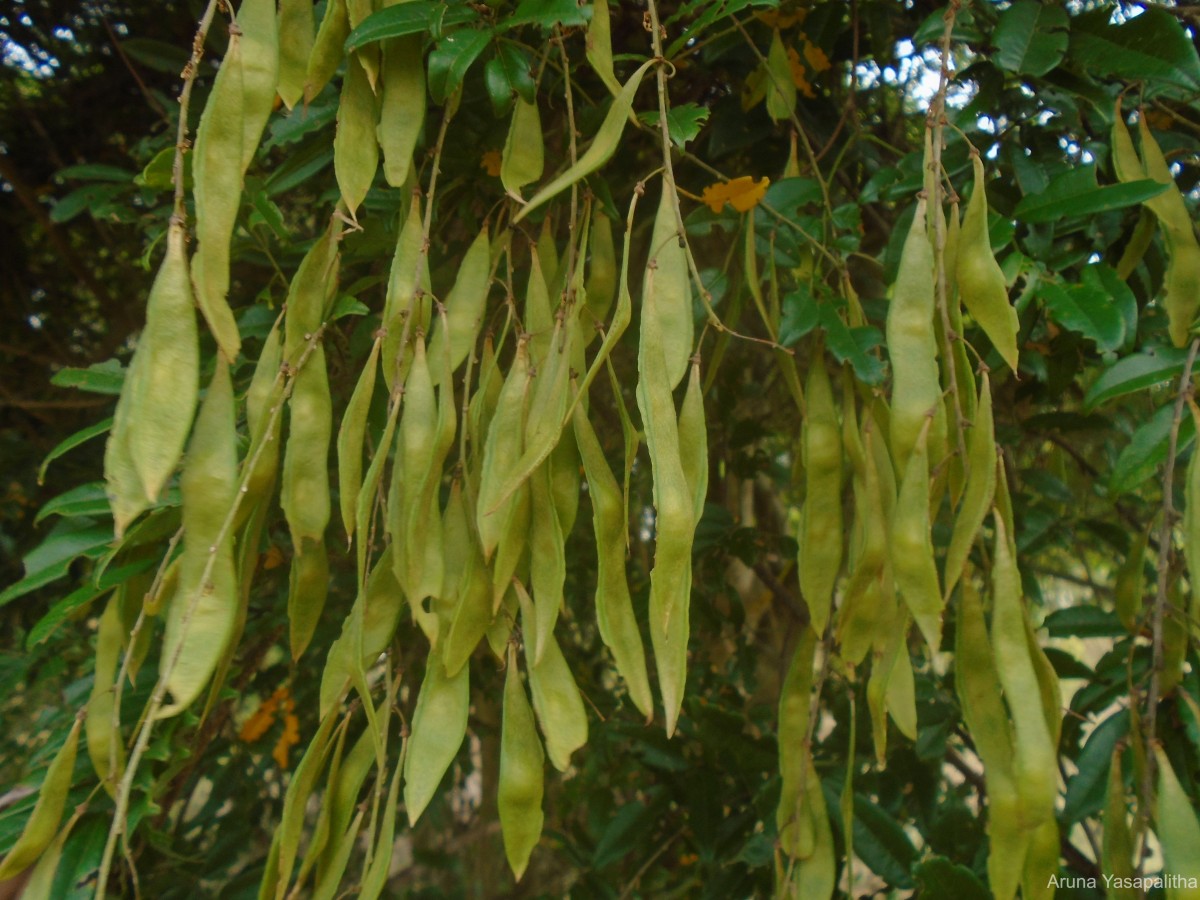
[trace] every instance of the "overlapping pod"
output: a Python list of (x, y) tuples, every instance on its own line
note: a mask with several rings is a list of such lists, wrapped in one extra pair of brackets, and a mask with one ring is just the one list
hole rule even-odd
[(1005, 278), (992, 253), (988, 232), (984, 169), (981, 157), (973, 153), (974, 187), (962, 224), (955, 250), (956, 263), (955, 276), (960, 297), (971, 315), (984, 331), (1008, 366), (1016, 372), (1018, 359), (1017, 338), (1019, 322), (1015, 308), (1009, 303)]
[(51, 844), (59, 828), (72, 780), (82, 719), (77, 718), (63, 744), (53, 758), (42, 782), (34, 808), (15, 843), (0, 863), (0, 882), (9, 879), (21, 873), (36, 861)]
[(841, 566), (843, 553), (842, 477), (843, 453), (841, 432), (822, 347), (810, 362), (805, 394), (807, 407), (801, 431), (802, 454), (806, 486), (800, 531), (798, 568), (801, 591), (810, 611), (812, 627), (818, 635), (823, 633), (830, 617), (834, 589)]
[(100, 619), (97, 635), (94, 682), (87, 707), (85, 727), (87, 749), (95, 771), (109, 794), (115, 794), (116, 785), (122, 775), (124, 743), (119, 734), (114, 734), (113, 723), (115, 682), (125, 635), (120, 616), (120, 595), (114, 593), (108, 602)]
[(334, 141), (334, 164), (336, 177), (344, 203), (353, 218), (364, 200), (376, 173), (379, 157), (379, 147), (376, 137), (376, 126), (379, 118), (377, 100), (361, 60), (356, 54), (348, 60), (337, 113), (337, 124)]
[(305, 79), (308, 62), (313, 50), (314, 34), (313, 4), (308, 0), (279, 0), (279, 39), (280, 55), (278, 93), (285, 106), (291, 110), (304, 95)]
[(192, 261), (191, 272), (197, 303), (225, 358), (231, 362), (237, 358), (241, 344), (237, 325), (227, 300), (230, 281), (230, 243), (240, 204), (246, 131), (246, 97), (240, 32), (233, 28), (230, 35), (228, 50), (216, 77), (197, 130), (192, 162), (193, 188), (198, 246)]
[(464, 254), (454, 285), (445, 299), (446, 319), (436, 324), (429, 342), (429, 357), (435, 364), (433, 375), (435, 386), (440, 383), (442, 354), (448, 352), (450, 371), (457, 371), (475, 344), (483, 321), (489, 290), (490, 262), (490, 245), (486, 223)]
[[(1042, 698), (1042, 691), (1028, 636), (1019, 575), (1002, 515), (994, 517), (996, 530), (992, 574), (993, 611), (991, 633), (997, 667), (1014, 725), (1014, 771), (1024, 827), (1031, 830), (1053, 818), (1058, 776), (1056, 740), (1047, 722), (1047, 712), (1041, 703), (1030, 702), (1032, 698)], [(1057, 704), (1052, 712), (1057, 716)]]
[(680, 244), (675, 213), (676, 198), (671, 186), (664, 180), (662, 194), (656, 216), (650, 244), (650, 258), (643, 283), (642, 304), (642, 323), (645, 330), (647, 320), (651, 319), (661, 345), (668, 386), (673, 391), (687, 370), (687, 362), (693, 351), (694, 326), (686, 249)]
[(409, 356), (402, 354), (401, 342), (407, 332), (410, 337), (418, 329), (426, 329), (429, 324), (429, 301), (427, 297), (430, 287), (427, 256), (423, 247), (424, 233), (420, 204), (415, 193), (399, 233), (390, 271), (382, 322), (385, 332), (382, 354), (385, 383), (390, 391), (397, 382), (403, 383)]
[(937, 653), (941, 643), (942, 594), (938, 578), (931, 532), (930, 481), (927, 449), (928, 431), (923, 428), (908, 458), (891, 523), (891, 558), (896, 588), (924, 636), (932, 653)]
[(382, 90), (378, 136), (383, 155), (384, 176), (388, 183), (394, 187), (400, 187), (407, 183), (411, 169), (413, 154), (422, 130), (426, 109), (425, 70), (422, 57), (421, 36), (405, 36), (384, 42), (381, 76)]
[(544, 788), (544, 754), (519, 671), (515, 647), (510, 645), (507, 657), (507, 670), (504, 689), (500, 763), (497, 805), (506, 855), (516, 880), (520, 880), (527, 866), (530, 856), (540, 837), (543, 823), (542, 801)]
[(945, 594), (948, 598), (961, 577), (971, 548), (994, 501), (996, 482), (997, 457), (989, 377), (985, 371), (982, 378), (978, 402), (968, 442), (968, 470), (962, 502), (957, 512), (945, 563)]
[(381, 340), (376, 338), (342, 419), (337, 438), (339, 506), (344, 528), (349, 540), (354, 536), (357, 514), (357, 498), (362, 485), (362, 455), (368, 416), (377, 377)]
[(817, 640), (812, 630), (805, 630), (795, 648), (780, 691), (777, 738), (782, 787), (775, 818), (783, 852), (790, 857), (805, 857), (811, 855), (814, 843), (812, 811), (805, 800), (804, 782), (806, 778), (809, 755), (806, 748), (809, 735), (814, 660)]
[(457, 753), (466, 733), (470, 697), (469, 688), (469, 667), (464, 667), (453, 677), (447, 676), (439, 647), (432, 647), (427, 657), (426, 670), (412, 719), (412, 729), (404, 771), (404, 801), (410, 824), (414, 824), (428, 804)]
[(597, 555), (596, 619), (602, 639), (612, 653), (618, 671), (624, 679), (632, 701), (647, 718), (653, 716), (653, 701), (648, 679), (644, 648), (634, 612), (625, 569), (626, 545), (628, 526), (620, 487), (610, 471), (602, 449), (583, 406), (579, 404), (574, 411), (574, 429), (591, 499)]
[(247, 169), (255, 154), (262, 134), (273, 108), (279, 77), (279, 43), (278, 26), (274, 0), (245, 0), (238, 9), (237, 21), (242, 34), (244, 113), (244, 127), (242, 147), (242, 173)]
[(539, 109), (537, 103), (516, 97), (509, 128), (501, 158), (500, 178), (505, 191), (519, 199), (521, 187), (541, 179), (544, 167), (544, 142)]
[(926, 199), (922, 198), (918, 200), (912, 224), (902, 250), (898, 275), (888, 310), (886, 326), (888, 349), (893, 375), (890, 427), (890, 446), (897, 473), (903, 473), (931, 410), (936, 410), (930, 434), (930, 445), (939, 446), (938, 428), (944, 433), (945, 421), (937, 361), (937, 349), (933, 326), (935, 303), (934, 266), (933, 252), (925, 228)]
[(1175, 889), (1174, 896), (1185, 900), (1194, 900), (1200, 896), (1200, 888), (1194, 887), (1200, 880), (1200, 825), (1194, 808), (1173, 770), (1172, 765), (1161, 745), (1154, 744), (1154, 756), (1158, 772), (1155, 830), (1161, 844), (1165, 871), (1182, 880), (1182, 886)]
[(317, 30), (311, 53), (308, 58), (304, 74), (304, 85), (303, 94), (305, 103), (309, 104), (316, 98), (329, 82), (344, 58), (344, 44), (351, 27), (345, 0), (331, 0), (326, 5), (322, 20)]
[(175, 715), (190, 705), (205, 688), (223, 654), (234, 628), (238, 601), (232, 530), (228, 525), (237, 497), (237, 442), (232, 385), (228, 365), (218, 356), (215, 371), (199, 413), (182, 474), (184, 549), (181, 559), (178, 592), (168, 611), (159, 670), (173, 701), (159, 712), (160, 718)]
[(156, 501), (180, 461), (194, 414), (199, 382), (199, 357), (198, 336), (185, 248), (185, 231), (181, 223), (173, 223), (168, 230), (166, 255), (157, 274), (147, 302), (147, 321), (123, 384), (105, 454), (106, 489), (114, 516), (116, 536), (120, 538), (131, 521)]

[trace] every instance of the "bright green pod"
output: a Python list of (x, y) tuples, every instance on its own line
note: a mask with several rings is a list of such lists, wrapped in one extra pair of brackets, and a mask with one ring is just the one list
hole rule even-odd
[(351, 216), (355, 217), (374, 179), (379, 160), (379, 149), (375, 134), (378, 112), (376, 98), (360, 59), (353, 55), (347, 64), (337, 114), (337, 123), (334, 141), (334, 169), (342, 198)]
[(51, 844), (59, 828), (72, 780), (82, 719), (77, 717), (66, 739), (55, 755), (46, 772), (34, 808), (17, 840), (0, 863), (0, 881), (5, 881), (21, 873), (36, 861)]
[(216, 77), (198, 127), (192, 157), (193, 191), (198, 247), (192, 260), (191, 274), (197, 304), (227, 361), (234, 362), (240, 350), (240, 334), (227, 298), (230, 281), (230, 243), (240, 204), (246, 124), (243, 58), (240, 35), (235, 29), (230, 35), (228, 50)]
[(515, 648), (510, 644), (504, 690), (497, 806), (506, 855), (516, 880), (520, 881), (532, 852), (540, 838), (543, 822), (542, 802), (544, 789), (544, 753), (518, 668)]
[(453, 678), (446, 674), (440, 649), (434, 646), (428, 654), (425, 674), (411, 722), (411, 732), (404, 772), (404, 801), (410, 825), (415, 823), (429, 803), (458, 752), (466, 733), (469, 703), (469, 667), (464, 666)]
[(228, 364), (218, 355), (215, 372), (200, 410), (182, 474), (184, 548), (181, 560), (178, 591), (168, 611), (159, 672), (173, 700), (158, 713), (161, 718), (172, 716), (189, 706), (206, 686), (226, 648), (235, 624), (238, 600), (232, 529), (225, 526), (237, 500), (237, 440), (232, 386)]

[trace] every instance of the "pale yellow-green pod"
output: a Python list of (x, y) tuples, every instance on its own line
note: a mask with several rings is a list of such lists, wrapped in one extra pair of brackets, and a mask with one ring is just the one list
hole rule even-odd
[(278, 85), (280, 59), (278, 25), (274, 0), (244, 0), (237, 11), (237, 22), (242, 34), (244, 109), (244, 129), (242, 147), (242, 168), (243, 174), (253, 159), (266, 124), (272, 111)]
[(615, 76), (611, 38), (610, 13), (607, 0), (595, 0), (592, 4), (592, 17), (587, 29), (586, 42), (586, 54), (589, 64), (614, 97), (620, 93), (621, 85)]
[(351, 216), (355, 217), (372, 183), (378, 166), (379, 148), (375, 132), (378, 115), (377, 101), (359, 57), (353, 54), (347, 63), (337, 115), (337, 125), (334, 140), (334, 168), (341, 195)]
[(823, 349), (819, 349), (810, 362), (805, 394), (807, 407), (801, 431), (801, 440), (806, 486), (799, 541), (798, 573), (802, 593), (810, 611), (812, 628), (819, 634), (823, 634), (830, 617), (834, 591), (843, 558), (842, 470), (843, 456), (840, 424), (825, 363)]
[(122, 626), (120, 612), (120, 594), (114, 593), (107, 603), (100, 620), (96, 640), (94, 681), (87, 708), (85, 727), (87, 749), (95, 771), (106, 791), (115, 796), (116, 786), (123, 774), (124, 762), (124, 742), (119, 734), (114, 734), (113, 723), (115, 684), (125, 633)]
[(940, 650), (943, 600), (937, 572), (931, 533), (930, 482), (927, 452), (927, 431), (922, 431), (908, 459), (891, 525), (891, 560), (897, 590), (917, 623), (933, 654)]
[(528, 542), (529, 550), (530, 583), (536, 612), (536, 627), (533, 640), (532, 664), (537, 665), (543, 660), (547, 642), (552, 637), (555, 624), (564, 601), (563, 592), (566, 574), (565, 540), (553, 499), (548, 464), (544, 463), (530, 478), (530, 530)]
[(232, 529), (225, 527), (237, 498), (237, 443), (232, 385), (228, 366), (218, 354), (215, 372), (199, 414), (182, 475), (184, 545), (177, 594), (168, 611), (159, 670), (173, 701), (158, 712), (161, 719), (181, 712), (204, 690), (226, 648), (236, 621), (238, 601)]
[(289, 111), (303, 97), (307, 66), (314, 47), (315, 31), (313, 3), (309, 0), (279, 0), (279, 61), (278, 94)]
[(970, 550), (994, 501), (996, 481), (997, 456), (989, 375), (985, 372), (981, 380), (979, 398), (968, 439), (968, 469), (963, 500), (957, 512), (946, 556), (944, 593), (947, 600), (963, 574)]
[(483, 322), (489, 290), (490, 262), (490, 245), (486, 223), (463, 256), (454, 285), (445, 299), (446, 317), (444, 324), (439, 320), (433, 331), (429, 344), (428, 355), (433, 364), (432, 374), (435, 386), (441, 385), (442, 354), (449, 353), (449, 370), (457, 371), (474, 346)]
[(331, 80), (345, 57), (344, 44), (351, 27), (345, 0), (328, 0), (322, 20), (317, 30), (313, 48), (306, 65), (304, 88), (304, 100), (306, 104), (311, 104)]
[(357, 382), (343, 417), (337, 438), (339, 505), (344, 528), (348, 539), (352, 539), (355, 531), (358, 495), (362, 485), (362, 455), (368, 415), (375, 386), (381, 341), (376, 339)]
[(383, 152), (384, 176), (390, 186), (403, 187), (409, 179), (414, 151), (422, 131), (426, 110), (425, 66), (422, 56), (422, 39), (419, 34), (392, 39), (384, 43), (381, 75), (382, 89), (378, 140)]
[(437, 647), (430, 649), (426, 663), (426, 670), (413, 716), (404, 773), (404, 801), (410, 825), (415, 823), (429, 803), (458, 752), (466, 733), (469, 703), (469, 667), (464, 666), (454, 677), (447, 676), (440, 651)]
[[(588, 730), (587, 718), (580, 693), (556, 639), (550, 634), (546, 639), (544, 653), (540, 663), (532, 666), (529, 642), (525, 643), (525, 655), (531, 695), (545, 741), (546, 750), (552, 764), (562, 772), (569, 766), (572, 753), (586, 743)], [(523, 610), (522, 624), (528, 626), (529, 620)]]
[(676, 197), (665, 180), (651, 238), (650, 254), (643, 286), (642, 328), (646, 328), (647, 320), (653, 318), (659, 337), (669, 389), (674, 390), (686, 372), (688, 361), (693, 354), (694, 325), (687, 255), (677, 230), (675, 210)]
[(540, 838), (543, 822), (542, 802), (544, 789), (544, 755), (534, 719), (519, 672), (515, 647), (510, 644), (504, 690), (498, 793), (497, 805), (506, 855), (516, 880), (520, 881), (532, 852)]
[[(390, 271), (382, 322), (386, 332), (383, 345), (383, 372), (388, 389), (392, 390), (397, 381), (403, 383), (410, 354), (405, 355), (403, 365), (397, 365), (401, 349), (400, 343), (405, 330), (405, 317), (417, 316), (409, 326), (409, 338), (419, 329), (424, 330), (428, 325), (429, 293), (430, 289), (428, 261), (423, 252), (424, 230), (419, 199), (414, 195), (408, 207), (408, 213), (399, 233)], [(416, 296), (418, 289), (423, 293), (421, 299)]]
[(500, 175), (502, 184), (506, 192), (519, 198), (521, 187), (541, 179), (544, 167), (544, 142), (539, 111), (536, 102), (531, 103), (518, 96), (514, 103), (510, 126), (502, 154)]
[(780, 800), (775, 814), (781, 849), (788, 856), (811, 855), (814, 842), (811, 814), (801, 789), (807, 763), (805, 749), (810, 717), (816, 638), (811, 629), (804, 629), (794, 651), (780, 691), (777, 739), (781, 785)]
[(618, 268), (612, 230), (612, 221), (596, 206), (591, 222), (589, 256), (586, 281), (586, 305), (595, 323), (605, 323), (617, 293)]
[(231, 30), (228, 50), (216, 77), (198, 127), (192, 156), (193, 188), (198, 246), (192, 261), (191, 273), (197, 303), (226, 360), (235, 361), (240, 349), (240, 334), (227, 298), (230, 281), (230, 243), (240, 204), (246, 124), (241, 34)]
[(1137, 900), (1139, 894), (1132, 886), (1126, 887), (1117, 885), (1131, 884), (1134, 876), (1134, 843), (1129, 824), (1122, 765), (1123, 748), (1119, 745), (1113, 751), (1110, 765), (1103, 821), (1101, 871), (1109, 887), (1108, 896), (1112, 900)]
[(82, 721), (80, 717), (75, 722), (62, 745), (51, 762), (42, 783), (35, 806), (15, 843), (0, 863), (0, 881), (4, 881), (21, 873), (36, 861), (51, 844), (59, 827), (71, 784)]
[(1200, 896), (1200, 888), (1195, 887), (1200, 881), (1200, 826), (1195, 809), (1175, 774), (1170, 761), (1160, 744), (1154, 743), (1154, 755), (1158, 770), (1157, 797), (1155, 816), (1155, 832), (1162, 847), (1164, 872), (1184, 883), (1168, 891), (1168, 895), (1179, 900), (1194, 900)]
[(1015, 309), (1009, 301), (1005, 278), (992, 252), (988, 230), (984, 169), (981, 158), (977, 154), (972, 156), (974, 171), (974, 188), (964, 216), (957, 245), (955, 276), (960, 297), (967, 310), (984, 331), (1011, 370), (1016, 371), (1018, 359), (1017, 337), (1020, 323)]

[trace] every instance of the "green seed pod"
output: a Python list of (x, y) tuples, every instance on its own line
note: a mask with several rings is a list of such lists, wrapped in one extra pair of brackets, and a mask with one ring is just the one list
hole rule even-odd
[(825, 363), (823, 349), (819, 349), (810, 362), (805, 392), (807, 408), (802, 427), (801, 439), (806, 488), (800, 533), (798, 570), (801, 590), (811, 615), (811, 625), (817, 634), (823, 634), (830, 617), (834, 589), (843, 558), (842, 468), (843, 455), (840, 425)]
[(342, 198), (354, 218), (374, 179), (379, 159), (379, 148), (375, 133), (378, 114), (376, 98), (360, 60), (356, 55), (348, 61), (337, 114), (337, 126), (334, 141), (334, 167)]
[(106, 791), (115, 796), (116, 786), (123, 774), (124, 762), (124, 743), (119, 734), (114, 734), (113, 719), (116, 677), (119, 665), (123, 641), (127, 636), (122, 626), (120, 611), (120, 594), (114, 594), (109, 600), (100, 621), (97, 635), (94, 682), (87, 708), (85, 733), (88, 752), (95, 771)]
[(245, 172), (255, 155), (263, 131), (272, 111), (279, 79), (279, 36), (274, 0), (244, 0), (238, 10), (237, 21), (242, 33), (244, 111), (244, 129), (242, 145), (242, 172)]
[(82, 719), (77, 717), (66, 739), (51, 762), (42, 783), (35, 806), (16, 842), (0, 863), (0, 882), (18, 875), (35, 862), (50, 845), (59, 827), (72, 779)]
[(422, 131), (426, 110), (426, 88), (421, 36), (413, 35), (393, 39), (383, 43), (382, 93), (378, 136), (384, 159), (384, 174), (388, 184), (394, 187), (401, 187), (407, 183), (411, 170), (413, 154)]
[(693, 352), (694, 328), (691, 293), (686, 250), (680, 243), (675, 216), (675, 196), (664, 179), (663, 189), (650, 242), (650, 258), (643, 284), (642, 328), (646, 328), (647, 319), (654, 318), (654, 326), (661, 341), (668, 386), (673, 391), (687, 370), (687, 363)]
[(891, 558), (897, 590), (916, 621), (933, 654), (940, 650), (942, 606), (942, 593), (939, 586), (931, 534), (930, 487), (927, 453), (927, 433), (923, 430), (908, 459), (891, 525)]
[[(587, 718), (580, 693), (556, 639), (550, 634), (546, 639), (543, 657), (540, 663), (531, 666), (529, 642), (525, 643), (526, 664), (533, 704), (545, 741), (547, 754), (555, 768), (564, 771), (569, 767), (571, 754), (586, 743), (588, 728)], [(532, 621), (522, 609), (522, 622), (527, 632)], [(519, 595), (523, 590), (517, 581), (515, 585)]]
[(313, 6), (311, 0), (279, 0), (279, 42), (280, 52), (278, 93), (287, 109), (292, 109), (304, 94), (307, 66), (314, 47), (314, 29)]
[(515, 648), (510, 645), (504, 691), (498, 795), (498, 810), (507, 858), (516, 880), (520, 880), (527, 866), (529, 858), (540, 837), (543, 823), (542, 803), (544, 787), (544, 754), (518, 668)]
[(305, 70), (304, 89), (304, 102), (309, 105), (316, 98), (330, 81), (345, 57), (344, 44), (350, 30), (350, 23), (345, 0), (328, 0)]
[(437, 647), (431, 649), (427, 658), (426, 670), (412, 719), (412, 729), (404, 771), (404, 799), (410, 825), (415, 823), (427, 806), (447, 770), (458, 752), (466, 733), (469, 703), (469, 667), (463, 667), (455, 677), (447, 677), (440, 651)]
[(536, 102), (531, 103), (518, 96), (515, 100), (509, 129), (501, 159), (500, 178), (505, 191), (516, 198), (520, 198), (520, 188), (540, 179), (544, 169), (544, 142), (539, 111)]

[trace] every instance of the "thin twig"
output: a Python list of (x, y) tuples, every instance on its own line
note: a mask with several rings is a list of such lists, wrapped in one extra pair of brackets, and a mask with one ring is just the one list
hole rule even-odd
[(191, 94), (204, 51), (204, 44), (208, 31), (220, 5), (220, 0), (209, 0), (193, 41), (192, 53), (181, 74), (183, 85), (179, 100), (180, 107), (176, 141), (176, 147), (172, 170), (172, 177), (174, 184), (174, 205), (173, 218), (182, 224), (185, 220), (184, 154), (189, 147), (188, 138), (188, 113)]

